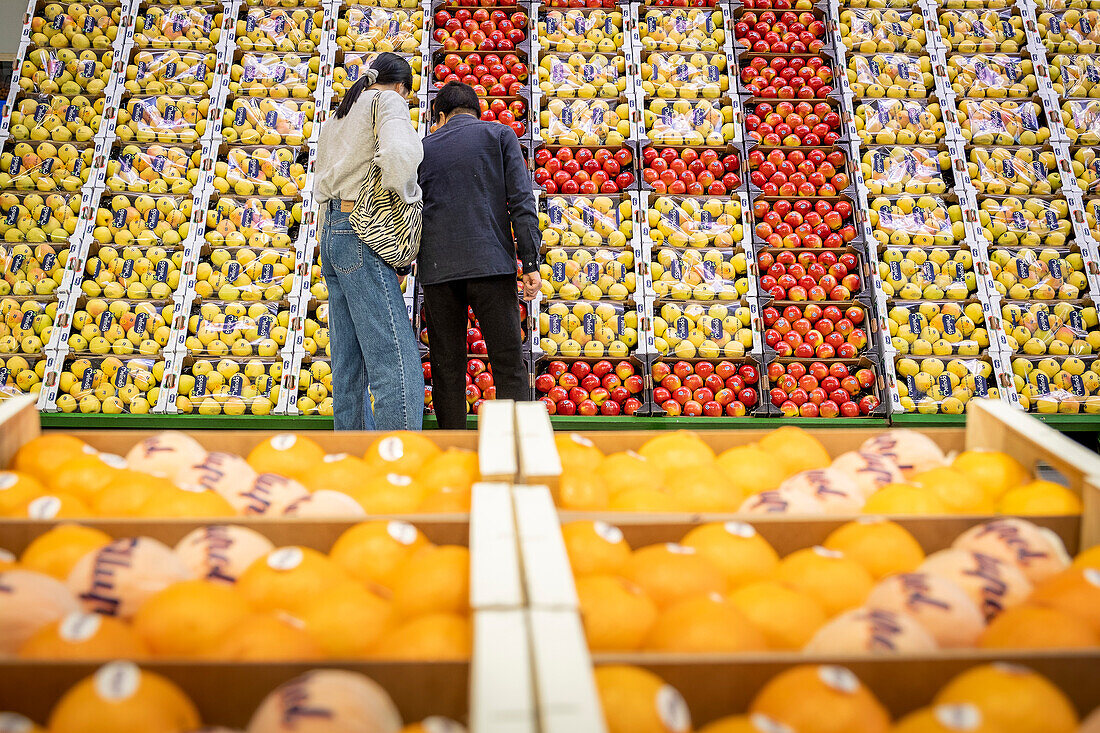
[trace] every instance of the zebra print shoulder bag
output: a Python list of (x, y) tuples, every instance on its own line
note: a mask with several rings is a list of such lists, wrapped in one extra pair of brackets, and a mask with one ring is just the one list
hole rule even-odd
[[(410, 266), (417, 255), (421, 239), (423, 203), (407, 204), (394, 192), (383, 187), (381, 170), (376, 162), (372, 161), (366, 180), (359, 193), (354, 209), (350, 215), (350, 223), (362, 243), (395, 269)], [(377, 140), (376, 124), (380, 93), (375, 92), (371, 101), (371, 113), (372, 127)]]

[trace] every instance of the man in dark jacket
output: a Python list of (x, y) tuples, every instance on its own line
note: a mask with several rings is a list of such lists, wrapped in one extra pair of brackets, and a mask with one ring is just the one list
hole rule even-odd
[(498, 398), (527, 400), (530, 383), (522, 359), (522, 336), (516, 280), (516, 257), (521, 261), (524, 298), (531, 299), (539, 293), (541, 282), (537, 260), (541, 241), (531, 178), (515, 133), (508, 126), (479, 120), (479, 100), (473, 88), (460, 82), (445, 85), (434, 100), (432, 114), (438, 129), (424, 140), (424, 158), (419, 169), (419, 183), (424, 195), (423, 230), (417, 273), (423, 286), (433, 384), (433, 404), (441, 429), (463, 429), (466, 424), (465, 378), (467, 308), (472, 307), (485, 340)]

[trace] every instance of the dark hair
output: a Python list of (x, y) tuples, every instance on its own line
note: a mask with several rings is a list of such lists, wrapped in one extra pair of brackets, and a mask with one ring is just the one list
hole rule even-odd
[(455, 113), (468, 113), (477, 116), (481, 113), (478, 95), (470, 85), (455, 81), (451, 81), (444, 85), (432, 102), (431, 117), (433, 122), (437, 121), (441, 113), (449, 116)]
[(376, 79), (369, 78), (374, 74), (369, 74), (364, 70), (363, 74), (348, 90), (336, 111), (335, 116), (338, 120), (345, 117), (364, 90), (375, 84), (392, 84), (399, 83), (403, 85), (406, 91), (406, 96), (412, 91), (413, 83), (413, 75), (412, 68), (406, 60), (396, 54), (388, 52), (382, 52), (370, 64), (369, 69), (377, 74)]

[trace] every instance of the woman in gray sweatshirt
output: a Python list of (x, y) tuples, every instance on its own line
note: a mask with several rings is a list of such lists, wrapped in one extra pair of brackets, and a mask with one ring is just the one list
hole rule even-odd
[[(329, 321), (335, 426), (336, 430), (419, 430), (422, 424), (424, 383), (417, 341), (399, 286), (406, 273), (399, 273), (360, 241), (350, 223), (350, 214), (374, 162), (380, 168), (382, 184), (409, 204), (422, 200), (416, 173), (423, 156), (422, 143), (411, 123), (406, 98), (413, 86), (412, 69), (404, 59), (392, 53), (381, 53), (347, 93), (333, 116), (323, 125), (318, 144), (315, 189), (320, 219), (320, 256), (329, 294)], [(372, 101), (378, 96), (377, 117), (372, 120)]]

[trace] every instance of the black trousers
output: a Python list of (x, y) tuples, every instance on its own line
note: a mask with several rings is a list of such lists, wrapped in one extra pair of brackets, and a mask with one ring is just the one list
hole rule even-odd
[(433, 404), (440, 429), (464, 429), (466, 425), (466, 385), (467, 349), (466, 336), (468, 307), (472, 307), (485, 341), (498, 399), (529, 400), (529, 379), (522, 359), (523, 349), (516, 279), (514, 275), (459, 280), (423, 287), (432, 375)]

